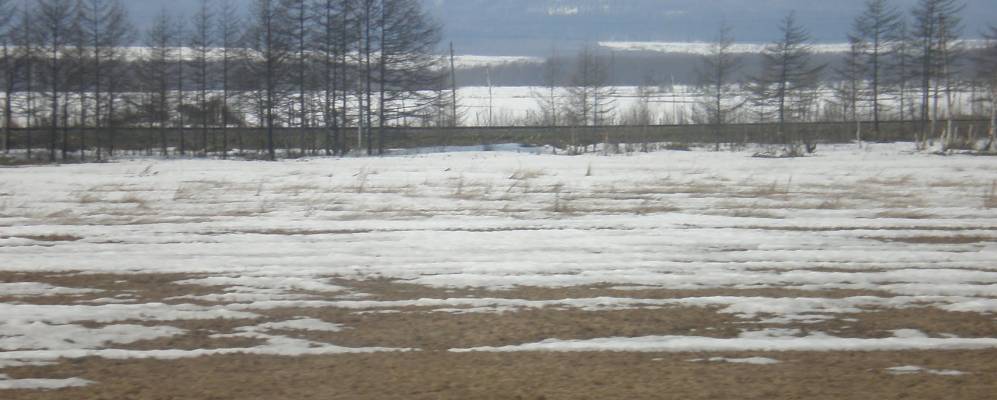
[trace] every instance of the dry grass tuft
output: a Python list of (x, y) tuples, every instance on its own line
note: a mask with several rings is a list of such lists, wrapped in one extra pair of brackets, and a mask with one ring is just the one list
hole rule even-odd
[(997, 242), (997, 238), (989, 236), (974, 235), (972, 236), (967, 235), (945, 236), (925, 235), (927, 236), (895, 237), (867, 237), (865, 238), (885, 242), (892, 242), (914, 244), (971, 244), (989, 242)]
[(356, 193), (360, 193), (361, 194), (365, 192), (367, 186), (369, 173), (366, 167), (360, 169), (356, 175), (353, 175), (357, 178), (355, 188)]
[(554, 195), (554, 201), (551, 207), (551, 211), (555, 213), (571, 213), (572, 211), (568, 203), (569, 199), (565, 196), (562, 196), (563, 184), (557, 184), (551, 187), (551, 191)]
[(188, 200), (193, 199), (195, 195), (196, 189), (190, 185), (180, 185), (176, 190), (173, 197), (173, 201)]
[(845, 208), (841, 196), (836, 196), (831, 198), (826, 199), (817, 205), (816, 209), (825, 210), (837, 210)]
[(757, 186), (741, 193), (742, 196), (753, 197), (784, 197), (789, 195), (792, 182), (792, 177), (784, 185), (777, 180), (773, 181), (770, 185), (764, 186)]
[(142, 209), (148, 208), (147, 200), (143, 199), (132, 193), (130, 193), (121, 198), (111, 203), (128, 204), (134, 204), (138, 208), (144, 208)]
[(279, 192), (284, 193), (288, 193), (292, 196), (296, 197), (300, 195), (305, 192), (316, 192), (320, 191), (320, 187), (316, 185), (312, 184), (299, 183), (297, 184), (291, 184), (278, 188)]
[(82, 240), (83, 238), (78, 236), (66, 234), (49, 234), (45, 235), (17, 235), (13, 236), (13, 237), (43, 242), (72, 242)]
[(739, 218), (753, 218), (776, 219), (783, 219), (783, 217), (772, 212), (767, 210), (759, 209), (738, 209), (732, 210), (720, 214), (724, 215)]
[(723, 201), (716, 205), (718, 211), (707, 213), (711, 215), (719, 215), (740, 218), (755, 218), (778, 219), (783, 219), (784, 217), (759, 204), (741, 204), (730, 201)]
[(901, 210), (889, 210), (880, 212), (875, 214), (875, 218), (900, 219), (925, 219), (934, 218), (935, 216), (921, 211), (915, 210)]
[(70, 209), (65, 209), (53, 212), (43, 215), (43, 218), (55, 221), (62, 224), (72, 224), (78, 221), (77, 215)]
[(545, 175), (547, 173), (543, 170), (537, 169), (522, 169), (522, 168), (515, 171), (508, 179), (520, 181), (524, 180), (535, 179)]
[(893, 186), (905, 186), (911, 183), (914, 178), (910, 175), (903, 175), (905, 176), (891, 177), (873, 177), (861, 180), (860, 183), (868, 184), (872, 185)]
[(91, 204), (95, 203), (102, 202), (101, 198), (93, 194), (89, 193), (82, 193), (79, 198), (79, 204)]
[(642, 204), (635, 208), (634, 208), (633, 212), (638, 215), (643, 215), (663, 213), (669, 213), (681, 211), (681, 209), (670, 204), (660, 201), (645, 200)]
[(929, 187), (940, 188), (956, 188), (960, 187), (971, 186), (963, 181), (959, 181), (944, 179), (945, 180), (940, 180), (929, 182), (928, 185)]
[(995, 180), (987, 193), (985, 193), (983, 201), (983, 208), (990, 209), (997, 208), (997, 180)]

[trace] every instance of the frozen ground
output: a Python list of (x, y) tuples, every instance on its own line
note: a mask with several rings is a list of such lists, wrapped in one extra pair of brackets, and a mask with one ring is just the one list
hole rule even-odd
[[(113, 390), (123, 367), (135, 372), (179, 364), (188, 369), (238, 357), (344, 357), (368, 364), (418, 362), (444, 365), (496, 357), (544, 366), (528, 354), (650, 354), (675, 368), (751, 368), (781, 372), (866, 351), (883, 379), (961, 379), (967, 390), (992, 391), (997, 330), (997, 200), (992, 193), (997, 162), (989, 157), (916, 154), (908, 144), (830, 147), (812, 158), (759, 160), (746, 153), (670, 152), (608, 157), (573, 157), (505, 152), (469, 152), (366, 159), (313, 159), (274, 163), (225, 161), (123, 161), (105, 164), (0, 169), (0, 388), (19, 396), (87, 396), (85, 390)], [(132, 373), (144, 385), (156, 385), (155, 378)]]

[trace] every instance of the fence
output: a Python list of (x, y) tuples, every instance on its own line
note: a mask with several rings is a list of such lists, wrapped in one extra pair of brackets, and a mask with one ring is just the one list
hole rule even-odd
[[(689, 144), (700, 143), (782, 143), (789, 137), (817, 143), (845, 143), (855, 140), (857, 124), (852, 122), (787, 123), (784, 137), (776, 136), (777, 124), (766, 123), (726, 125), (717, 129), (709, 125), (664, 125), (642, 126), (566, 127), (472, 127), (448, 128), (385, 128), (380, 136), (385, 149), (445, 146), (460, 146), (517, 143), (529, 145), (584, 146), (599, 143), (654, 143), (663, 142)], [(64, 138), (68, 152), (78, 152), (81, 147), (92, 149), (98, 143), (106, 150), (157, 153), (164, 142), (171, 153), (177, 152), (183, 143), (186, 151), (203, 152), (206, 136), (208, 151), (215, 152), (222, 148), (222, 129), (210, 128), (204, 131), (198, 128), (177, 129), (139, 128), (104, 129), (98, 133), (95, 129), (70, 128), (57, 130), (56, 141), (57, 153), (62, 151)], [(275, 148), (292, 149), (300, 153), (321, 154), (327, 146), (333, 146), (330, 130), (315, 128), (277, 128), (275, 132)], [(862, 123), (863, 141), (913, 141), (921, 127), (920, 122), (883, 121), (877, 134), (873, 134), (871, 121)], [(227, 148), (259, 153), (266, 148), (266, 130), (261, 128), (230, 128), (225, 131)], [(10, 131), (10, 149), (25, 149), (29, 146), (38, 152), (51, 146), (50, 130), (43, 128), (30, 130), (19, 128)], [(989, 124), (986, 120), (954, 120), (955, 131), (960, 137), (984, 136)], [(347, 149), (360, 148), (356, 127), (341, 130), (342, 146)], [(378, 129), (373, 128), (374, 149), (380, 146)], [(937, 123), (936, 131), (943, 129), (946, 123)], [(941, 134), (935, 131), (934, 138)]]

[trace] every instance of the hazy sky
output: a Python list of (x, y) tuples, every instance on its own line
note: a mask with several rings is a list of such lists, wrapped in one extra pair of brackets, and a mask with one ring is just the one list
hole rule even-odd
[[(445, 41), (453, 40), (462, 53), (481, 54), (500, 54), (535, 53), (556, 44), (570, 48), (571, 44), (609, 40), (703, 41), (712, 38), (720, 21), (725, 20), (733, 26), (735, 35), (742, 42), (768, 42), (777, 36), (777, 23), (789, 10), (796, 10), (800, 20), (811, 32), (815, 40), (821, 42), (843, 42), (854, 16), (862, 10), (865, 0), (422, 0), (426, 6), (444, 25)], [(201, 0), (125, 0), (139, 26), (145, 25), (157, 13), (164, 9), (173, 13), (192, 13)], [(966, 9), (963, 15), (967, 36), (974, 37), (997, 15), (997, 0), (966, 0)], [(894, 0), (893, 4), (908, 11), (918, 0)], [(232, 0), (247, 5), (253, 0)]]

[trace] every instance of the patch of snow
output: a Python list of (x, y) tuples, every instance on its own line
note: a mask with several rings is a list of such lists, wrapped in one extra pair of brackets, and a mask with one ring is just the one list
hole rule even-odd
[(875, 339), (835, 337), (820, 333), (815, 333), (805, 337), (763, 338), (735, 338), (731, 339), (687, 336), (652, 336), (628, 338), (603, 338), (584, 340), (568, 340), (550, 339), (535, 343), (497, 347), (481, 347), (449, 350), (455, 352), (596, 352), (600, 351), (621, 352), (668, 352), (771, 351), (892, 351), (915, 350), (965, 350), (997, 348), (997, 338), (951, 339), (917, 338), (879, 338)]
[(918, 366), (908, 365), (906, 366), (902, 366), (892, 367), (885, 369), (889, 372), (893, 374), (911, 374), (918, 373), (924, 370), (924, 368)]
[(79, 295), (101, 292), (103, 290), (95, 289), (70, 288), (53, 286), (45, 283), (29, 282), (18, 282), (6, 283), (0, 282), (0, 296), (24, 297), (35, 296)]
[(79, 378), (57, 379), (6, 379), (5, 375), (0, 380), (0, 390), (51, 390), (67, 388), (87, 386), (95, 382)]
[(894, 337), (901, 338), (928, 338), (929, 336), (922, 332), (918, 330), (914, 329), (899, 329), (897, 330), (893, 330)]
[(895, 375), (907, 375), (921, 373), (944, 376), (961, 376), (967, 374), (961, 371), (948, 369), (942, 370), (930, 369), (918, 366), (910, 365), (905, 366), (901, 366), (886, 368), (886, 371)]
[(118, 344), (125, 344), (145, 340), (149, 340), (180, 335), (187, 331), (169, 326), (159, 326), (149, 327), (138, 325), (111, 325), (98, 328), (87, 328), (77, 325), (53, 325), (38, 321), (25, 323), (17, 320), (0, 322), (0, 350), (8, 351), (13, 350), (44, 349), (58, 350), (71, 349), (94, 349), (111, 343)]
[(207, 320), (208, 319), (254, 319), (259, 316), (249, 312), (233, 310), (223, 307), (207, 307), (188, 304), (172, 305), (157, 303), (130, 304), (80, 305), (45, 305), (0, 303), (0, 314), (5, 318), (0, 324), (0, 335), (4, 335), (3, 327), (22, 325), (26, 323), (42, 322), (53, 325), (60, 325), (81, 322), (112, 323), (118, 321), (136, 320), (141, 321)]
[(480, 68), (488, 66), (504, 65), (509, 64), (539, 64), (545, 60), (536, 57), (514, 56), (492, 56), (470, 55), (459, 55), (454, 57), (455, 67), (463, 69), (474, 68)]
[(12, 367), (35, 366), (41, 366), (53, 364), (51, 362), (39, 361), (25, 361), (13, 359), (6, 359), (0, 358), (0, 369), (8, 368)]
[(338, 292), (346, 289), (341, 286), (330, 284), (324, 279), (281, 276), (244, 276), (216, 276), (204, 278), (184, 280), (174, 283), (184, 285), (217, 286), (228, 286), (228, 291), (245, 292), (251, 292), (262, 290), (273, 290), (288, 291), (297, 290), (323, 292)]
[(721, 362), (742, 364), (763, 365), (771, 365), (780, 363), (780, 361), (771, 358), (761, 357), (737, 358), (714, 357), (707, 359), (693, 359), (688, 361), (695, 362), (701, 362), (705, 361), (714, 362)]

